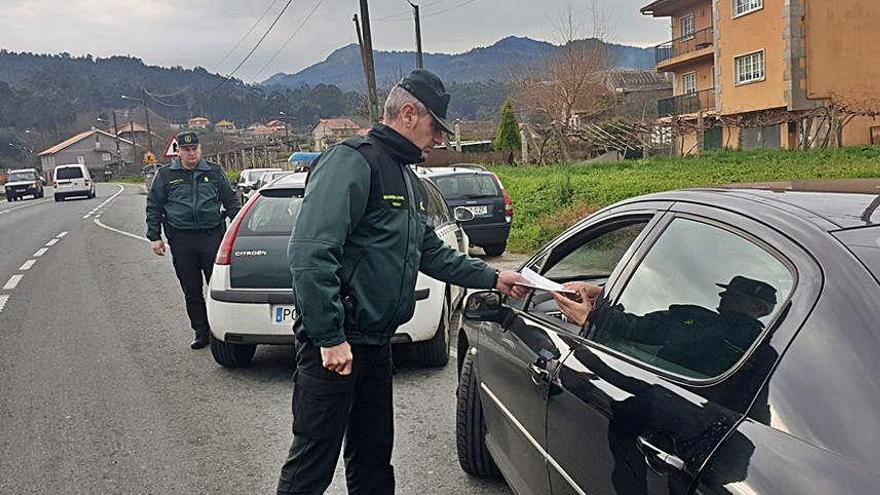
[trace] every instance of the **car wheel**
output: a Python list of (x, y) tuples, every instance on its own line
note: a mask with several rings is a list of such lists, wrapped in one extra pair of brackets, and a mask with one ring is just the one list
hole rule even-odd
[(422, 365), (428, 367), (443, 367), (448, 363), (450, 355), (450, 304), (448, 294), (444, 298), (442, 305), (441, 314), (435, 334), (430, 340), (414, 343), (415, 358)]
[(481, 478), (500, 478), (501, 474), (485, 444), (486, 428), (479, 392), (478, 381), (474, 371), (474, 357), (468, 353), (465, 357), (462, 365), (457, 392), (456, 415), (456, 444), (459, 463), (463, 470), (469, 474)]
[(491, 256), (501, 256), (506, 249), (506, 242), (501, 243), (497, 243), (489, 244), (482, 246), (484, 251), (485, 251), (486, 255)]
[(236, 368), (245, 366), (250, 364), (256, 349), (256, 345), (252, 345), (234, 344), (217, 340), (211, 336), (210, 341), (210, 347), (214, 358), (217, 363), (224, 366)]
[(55, 201), (58, 202), (60, 201), (60, 199), (59, 195), (55, 194), (53, 196)]

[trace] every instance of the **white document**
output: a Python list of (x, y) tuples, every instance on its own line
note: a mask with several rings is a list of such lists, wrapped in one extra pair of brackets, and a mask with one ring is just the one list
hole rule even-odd
[(522, 270), (521, 274), (529, 283), (519, 284), (523, 286), (546, 291), (563, 293), (576, 294), (577, 292), (573, 290), (565, 288), (564, 286), (546, 278), (526, 267)]

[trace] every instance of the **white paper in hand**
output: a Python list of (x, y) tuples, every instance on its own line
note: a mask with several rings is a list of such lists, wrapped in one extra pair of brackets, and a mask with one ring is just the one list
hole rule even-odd
[(573, 290), (565, 288), (564, 286), (546, 278), (526, 267), (522, 270), (521, 275), (529, 282), (516, 284), (539, 290), (563, 293), (576, 294), (577, 292)]

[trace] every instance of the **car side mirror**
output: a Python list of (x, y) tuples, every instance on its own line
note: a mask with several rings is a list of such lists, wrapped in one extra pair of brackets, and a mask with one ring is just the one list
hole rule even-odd
[(454, 210), (454, 217), (457, 222), (468, 222), (474, 219), (475, 215), (470, 209), (463, 207), (456, 207)]
[(465, 302), (462, 314), (465, 319), (473, 321), (499, 321), (501, 317), (503, 308), (501, 302), (503, 297), (499, 291), (492, 290), (481, 291), (470, 294)]
[(43, 177), (41, 177), (39, 178), (42, 185), (45, 186), (47, 185), (47, 180)]

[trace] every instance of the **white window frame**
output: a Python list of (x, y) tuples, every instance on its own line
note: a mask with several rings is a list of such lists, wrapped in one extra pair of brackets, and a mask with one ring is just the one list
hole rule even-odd
[[(680, 36), (679, 36), (682, 41), (690, 40), (694, 38), (696, 33), (695, 24), (695, 17), (694, 13), (689, 13), (689, 14), (682, 16), (679, 20)], [(690, 29), (690, 33), (685, 33), (685, 22), (689, 20)]]
[[(761, 82), (766, 80), (766, 55), (765, 50), (761, 49), (756, 51), (736, 56), (733, 59), (733, 73), (735, 86), (739, 86)], [(754, 75), (757, 77), (750, 77), (747, 79), (742, 78), (739, 68), (740, 66), (739, 61), (743, 59), (754, 57), (760, 54), (760, 75), (758, 76), (758, 71), (755, 67), (754, 61), (752, 61), (750, 66), (745, 66), (745, 69), (749, 71), (749, 73)]]
[(732, 0), (732, 11), (734, 19), (763, 9), (764, 0)]
[[(691, 72), (681, 74), (682, 88), (682, 95), (695, 95), (697, 92), (697, 82), (696, 71)], [(687, 78), (693, 76), (693, 90), (688, 92)]]

